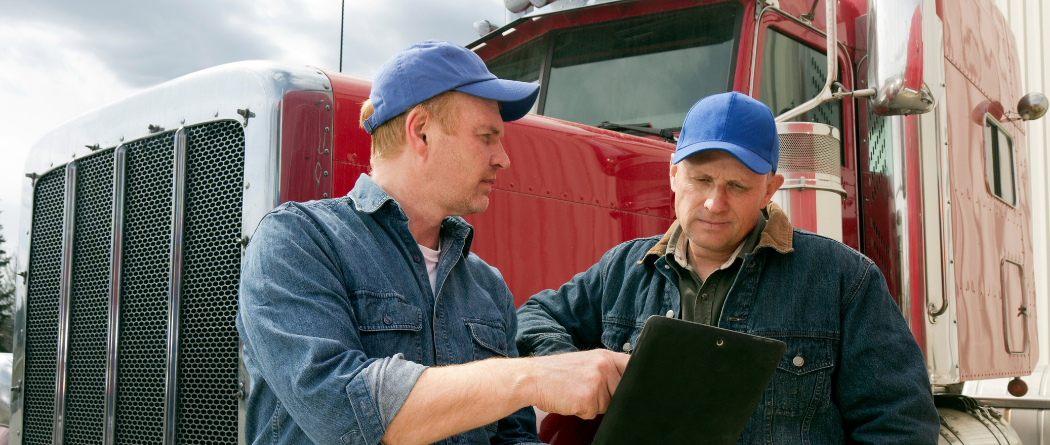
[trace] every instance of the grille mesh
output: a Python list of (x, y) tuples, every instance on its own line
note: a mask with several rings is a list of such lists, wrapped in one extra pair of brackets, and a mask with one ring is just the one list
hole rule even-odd
[(73, 283), (70, 304), (70, 335), (69, 339), (65, 444), (101, 443), (104, 424), (105, 377), (109, 288), (111, 245), (113, 154), (112, 149), (78, 161), (77, 175)]
[(24, 435), (23, 443), (29, 445), (52, 443), (57, 347), (61, 241), (64, 199), (65, 169), (59, 168), (39, 178), (34, 195), (34, 214), (31, 232), (32, 237), (28, 280), (26, 321), (23, 425)]
[[(234, 241), (240, 236), (245, 146), (243, 130), (239, 122), (223, 121), (187, 128), (188, 143), (184, 224), (177, 423), (179, 444), (236, 444), (238, 423), (238, 336), (234, 325), (240, 269), (240, 246)], [(163, 434), (167, 345), (173, 131), (127, 144), (126, 182), (124, 212), (120, 336), (118, 347), (116, 444), (161, 444)], [(65, 444), (101, 444), (104, 427), (105, 384), (112, 218), (113, 154), (112, 148), (78, 161), (67, 390)], [(59, 286), (65, 171), (60, 168), (40, 178), (36, 186), (28, 284), (23, 423), (25, 444), (49, 444), (52, 440), (58, 324)]]
[(168, 308), (173, 133), (169, 132), (152, 138), (134, 142), (128, 145), (126, 165), (125, 211), (121, 293), (121, 323), (118, 350), (116, 444), (161, 444), (162, 439)]
[(783, 173), (788, 172), (819, 173), (841, 177), (839, 141), (830, 135), (791, 133), (784, 133), (779, 136), (780, 146), (780, 156), (777, 171)]
[(237, 444), (238, 401), (236, 397), (239, 341), (235, 323), (240, 266), (240, 247), (235, 241), (240, 235), (244, 153), (243, 129), (239, 123), (229, 121), (188, 128), (188, 139), (184, 229), (184, 251), (181, 308), (178, 395), (178, 444)]

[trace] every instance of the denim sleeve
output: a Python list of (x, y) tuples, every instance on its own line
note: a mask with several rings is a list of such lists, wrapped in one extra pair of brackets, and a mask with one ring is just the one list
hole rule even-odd
[(906, 324), (899, 308), (890, 296), (885, 280), (877, 267), (868, 260), (866, 266), (843, 301), (841, 344), (837, 379), (835, 385), (847, 443), (872, 444), (937, 444), (940, 426), (923, 357), (916, 341)]
[(605, 254), (600, 262), (592, 266), (587, 270), (576, 275), (557, 290), (545, 290), (533, 296), (517, 310), (519, 327), (515, 340), (519, 352), (525, 356), (554, 354), (601, 346), (600, 340), (602, 326), (601, 309), (606, 264), (616, 257), (616, 248)]
[[(490, 438), (490, 445), (529, 444), (541, 444), (537, 436), (537, 428), (534, 408), (530, 406), (521, 409), (502, 419), (497, 422), (497, 434)], [(507, 328), (508, 357), (513, 358), (520, 356), (513, 340), (518, 327), (518, 321), (514, 309), (513, 296), (503, 283), (503, 293), (504, 317)]]
[(295, 422), (314, 443), (379, 444), (387, 427), (425, 367), (405, 360), (401, 357), (370, 358), (363, 354), (355, 315), (346, 294), (342, 274), (327, 239), (314, 221), (292, 206), (269, 214), (259, 225), (244, 256), (241, 280), (238, 318), (242, 329), (242, 340), (266, 382)]

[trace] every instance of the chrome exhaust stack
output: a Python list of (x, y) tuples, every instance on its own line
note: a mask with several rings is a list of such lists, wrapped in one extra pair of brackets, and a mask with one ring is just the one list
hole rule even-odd
[(794, 227), (834, 239), (841, 242), (843, 237), (842, 222), (842, 200), (845, 195), (841, 179), (841, 137), (838, 128), (818, 123), (793, 122), (789, 123), (777, 123), (780, 145), (779, 160), (777, 172), (785, 177), (785, 182), (772, 198), (789, 216)]

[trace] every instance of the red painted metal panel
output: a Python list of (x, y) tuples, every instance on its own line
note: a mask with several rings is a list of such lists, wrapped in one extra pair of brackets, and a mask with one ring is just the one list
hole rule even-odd
[[(360, 165), (368, 165), (369, 161), (371, 140), (369, 134), (359, 127), (359, 116), (361, 104), (368, 99), (371, 84), (370, 80), (330, 71), (324, 71), (332, 83), (333, 95), (335, 102), (335, 130), (333, 156), (335, 161), (347, 162)], [(341, 186), (341, 180), (345, 183), (346, 179), (336, 178), (336, 187)], [(357, 176), (348, 180), (351, 189)], [(341, 194), (337, 192), (336, 196), (342, 196), (345, 192)]]
[[(956, 296), (959, 333), (960, 378), (970, 380), (1028, 375), (1038, 359), (1038, 349), (1033, 268), (1034, 260), (1031, 248), (1030, 197), (1024, 135), (1016, 125), (1005, 125), (1014, 136), (1014, 156), (1016, 160), (1018, 200), (1016, 209), (993, 196), (988, 190), (985, 173), (984, 118), (975, 119), (975, 110), (987, 108), (987, 102), (994, 98), (1009, 103), (1016, 100), (1016, 91), (1009, 97), (999, 98), (987, 96), (967, 77), (965, 72), (950, 63), (946, 67), (946, 82), (948, 90), (954, 93), (949, 97), (948, 117), (951, 175), (951, 200)], [(1004, 314), (1001, 267), (1002, 260), (1016, 261), (1024, 266), (1028, 299), (1029, 326), (1032, 341), (1027, 354), (1009, 354), (1006, 349), (1004, 318), (1016, 324), (1021, 315), (1012, 308), (1010, 313)], [(950, 7), (945, 14), (953, 17)], [(973, 5), (959, 5), (965, 9)]]
[(334, 197), (341, 197), (346, 196), (352, 189), (360, 175), (369, 173), (369, 167), (366, 165), (362, 165), (338, 161), (334, 162), (334, 176), (336, 179), (334, 182)]
[(280, 202), (293, 201), (305, 201), (327, 198), (332, 194), (332, 181), (331, 177), (332, 159), (333, 102), (326, 93), (310, 91), (293, 91), (285, 94), (281, 102), (281, 132), (279, 184), (279, 194)]
[[(1018, 99), (1021, 85), (1016, 41), (1003, 16), (991, 0), (960, 0), (943, 9), (945, 57), (947, 61), (962, 73), (988, 100), (1005, 104), (1012, 108)], [(1017, 131), (1023, 132), (1023, 127), (1019, 126)]]

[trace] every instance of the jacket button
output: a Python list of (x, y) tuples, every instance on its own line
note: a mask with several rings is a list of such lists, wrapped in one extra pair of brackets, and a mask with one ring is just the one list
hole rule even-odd
[(674, 311), (672, 310), (668, 310), (666, 314), (666, 317), (670, 318), (674, 318)]
[(412, 256), (414, 262), (418, 263), (422, 260), (421, 259), (420, 255), (416, 254), (414, 254), (413, 257)]
[(707, 293), (703, 293), (701, 296), (701, 297), (703, 300), (707, 300), (709, 298)]
[(383, 321), (384, 324), (389, 326), (390, 325), (394, 322), (393, 321), (392, 317), (388, 314), (384, 316)]
[(623, 351), (626, 352), (630, 352), (631, 348), (631, 344), (628, 342), (623, 345)]
[(664, 267), (666, 269), (670, 269), (670, 266), (665, 264)]
[(800, 356), (796, 356), (792, 361), (793, 365), (797, 367), (802, 367), (805, 363), (804, 359)]

